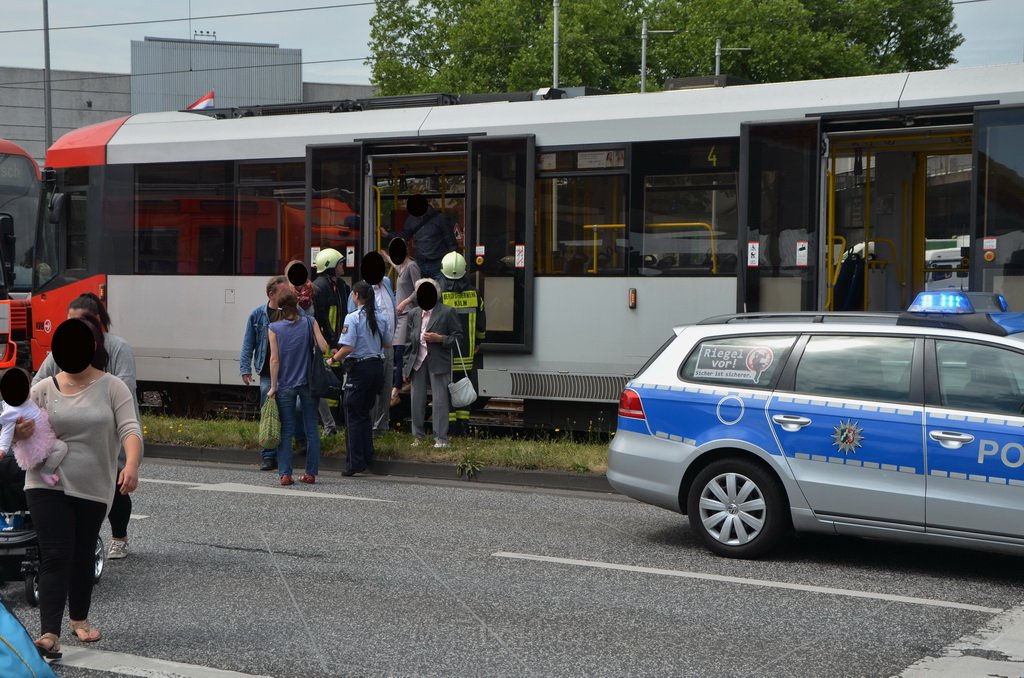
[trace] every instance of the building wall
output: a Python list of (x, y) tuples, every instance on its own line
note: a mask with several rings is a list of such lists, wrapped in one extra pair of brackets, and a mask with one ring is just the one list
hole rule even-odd
[[(53, 118), (53, 140), (74, 129), (132, 114), (132, 75), (116, 73), (88, 73), (76, 71), (53, 71), (50, 76)], [(46, 154), (46, 127), (42, 69), (20, 69), (0, 67), (0, 137), (14, 142), (30, 153), (42, 167)], [(302, 83), (297, 98), (284, 102), (307, 101), (322, 101), (362, 98), (375, 95), (373, 85), (351, 85), (323, 83)], [(175, 105), (170, 110), (180, 110), (213, 88), (207, 87), (181, 105)], [(218, 108), (241, 104), (225, 101), (219, 89), (215, 89)], [(257, 100), (246, 103), (279, 103), (283, 102)]]
[[(51, 71), (52, 140), (59, 139), (64, 133), (80, 127), (127, 115), (130, 110), (130, 75), (123, 74), (65, 71)], [(45, 155), (45, 112), (44, 71), (40, 69), (10, 68), (0, 67), (0, 137), (15, 142), (27, 150), (41, 165)]]
[(273, 44), (266, 44), (155, 38), (146, 37), (143, 41), (131, 41), (132, 76), (132, 113), (184, 109), (210, 91), (215, 92), (216, 106), (222, 108), (260, 104), (278, 104), (300, 102), (302, 95), (302, 51), (298, 49), (285, 49)]

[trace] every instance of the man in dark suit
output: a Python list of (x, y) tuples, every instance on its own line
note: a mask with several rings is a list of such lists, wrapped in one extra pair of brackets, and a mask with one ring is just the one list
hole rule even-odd
[(437, 282), (429, 278), (422, 278), (416, 282), (416, 298), (418, 307), (410, 312), (403, 371), (405, 380), (411, 384), (411, 398), (413, 445), (418, 445), (425, 436), (425, 413), (428, 382), (432, 396), (432, 422), (436, 448), (448, 447), (448, 428), (449, 396), (448, 385), (451, 381), (452, 351), (455, 344), (462, 336), (461, 323), (454, 309), (440, 302)]

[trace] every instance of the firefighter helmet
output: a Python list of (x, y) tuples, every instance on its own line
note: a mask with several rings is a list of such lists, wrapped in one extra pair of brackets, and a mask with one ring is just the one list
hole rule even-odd
[(337, 265), (342, 259), (342, 255), (338, 250), (331, 248), (325, 248), (318, 253), (315, 260), (316, 270), (318, 274), (330, 270), (334, 270)]
[(465, 275), (467, 267), (466, 260), (460, 253), (454, 251), (446, 254), (442, 260), (441, 270), (443, 275), (449, 279), (456, 280), (461, 278)]

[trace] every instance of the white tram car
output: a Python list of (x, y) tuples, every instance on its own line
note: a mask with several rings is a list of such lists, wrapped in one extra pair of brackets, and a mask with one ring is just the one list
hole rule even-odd
[(405, 199), (418, 191), (452, 215), (475, 283), (485, 299), (488, 325), (479, 378), (483, 397), (521, 404), (520, 423), (582, 429), (611, 427), (621, 388), (677, 325), (732, 311), (901, 310), (930, 279), (928, 250), (963, 246), (960, 262), (943, 261), (942, 272), (968, 279), (970, 289), (1001, 292), (1016, 310), (1024, 305), (1024, 64), (863, 77), (631, 94), (451, 105), (441, 96), (437, 105), (399, 108), (324, 105), (321, 112), (284, 112), (281, 107), (139, 114), (68, 133), (48, 151), (47, 166), (57, 169), (57, 199), (37, 238), (33, 301), (34, 355), (38, 365), (70, 297), (87, 288), (104, 292), (117, 331), (135, 348), (140, 386), (206, 409), (240, 394), (239, 351), (245, 319), (265, 299), (264, 281), (292, 259), (310, 260), (322, 245), (341, 249), (355, 278), (361, 254), (386, 244), (387, 233), (401, 233)]

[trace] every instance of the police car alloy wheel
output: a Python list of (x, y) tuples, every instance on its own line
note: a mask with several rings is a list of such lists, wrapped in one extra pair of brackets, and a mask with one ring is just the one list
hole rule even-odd
[(691, 527), (710, 550), (721, 556), (741, 558), (757, 558), (778, 545), (786, 529), (786, 511), (780, 488), (771, 476), (757, 465), (746, 460), (729, 458), (713, 462), (696, 476), (689, 492), (687, 510)]

